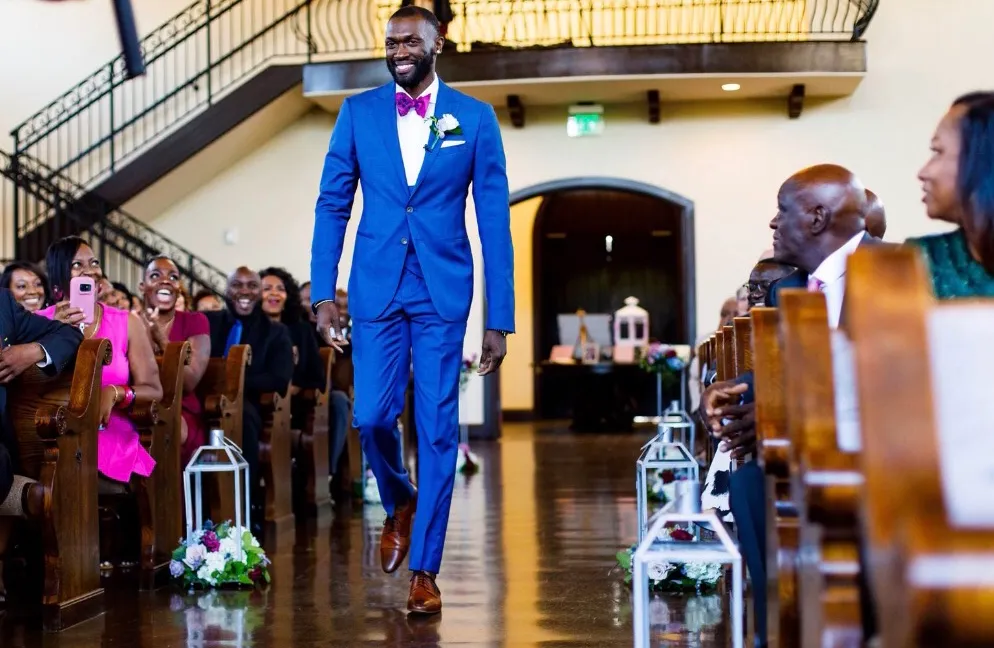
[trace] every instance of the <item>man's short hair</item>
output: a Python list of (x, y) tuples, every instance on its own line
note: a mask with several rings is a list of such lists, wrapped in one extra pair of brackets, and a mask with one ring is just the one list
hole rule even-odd
[(433, 27), (436, 36), (440, 34), (441, 28), (439, 21), (432, 11), (417, 5), (411, 4), (401, 7), (391, 15), (390, 20), (408, 18), (418, 18), (423, 20)]

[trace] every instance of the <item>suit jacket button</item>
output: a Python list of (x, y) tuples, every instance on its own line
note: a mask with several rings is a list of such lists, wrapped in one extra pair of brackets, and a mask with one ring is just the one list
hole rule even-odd
[(405, 236), (405, 238), (401, 238), (401, 241), (400, 241), (402, 245), (406, 245), (408, 244), (408, 240)]
[(408, 206), (406, 209), (407, 213), (413, 213), (414, 209), (412, 206)]

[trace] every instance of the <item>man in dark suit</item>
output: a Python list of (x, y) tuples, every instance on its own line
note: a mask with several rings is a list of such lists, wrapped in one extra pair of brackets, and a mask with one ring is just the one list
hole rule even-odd
[(84, 337), (79, 329), (29, 313), (19, 306), (8, 291), (0, 289), (0, 368), (0, 415), (2, 419), (0, 426), (0, 511), (18, 512), (22, 510), (20, 492), (14, 493), (16, 502), (6, 502), (14, 483), (17, 466), (16, 442), (11, 435), (6, 412), (6, 386), (32, 365), (36, 365), (48, 374), (54, 375), (60, 372), (71, 363)]
[[(835, 165), (819, 165), (799, 171), (782, 185), (778, 195), (778, 212), (769, 225), (774, 231), (774, 259), (797, 267), (807, 278), (806, 285), (809, 290), (822, 292), (826, 295), (830, 325), (835, 328), (841, 318), (847, 257), (860, 245), (874, 241), (866, 232), (864, 218), (868, 212), (867, 190), (849, 170)], [(766, 611), (766, 563), (765, 478), (759, 465), (752, 459), (741, 465), (730, 478), (730, 504), (738, 529), (740, 548), (748, 566), (753, 588), (757, 646), (765, 646), (767, 634)], [(756, 442), (752, 373), (713, 385), (701, 397), (701, 414), (716, 437), (722, 439), (722, 448), (730, 450), (736, 460), (755, 456)], [(778, 290), (791, 284), (798, 285), (802, 276), (799, 272), (788, 282), (786, 278), (770, 291), (771, 303), (776, 304)]]
[[(245, 371), (242, 452), (249, 466), (250, 480), (254, 491), (259, 485), (259, 441), (263, 424), (259, 406), (261, 394), (271, 392), (285, 393), (294, 373), (293, 345), (288, 329), (281, 323), (272, 321), (261, 309), (261, 280), (258, 273), (246, 267), (240, 267), (229, 276), (225, 296), (226, 310), (205, 313), (210, 325), (211, 357), (226, 357), (230, 347), (236, 344), (245, 344), (252, 347), (252, 361)], [(262, 499), (259, 493), (253, 492), (253, 526), (258, 532), (261, 524)]]

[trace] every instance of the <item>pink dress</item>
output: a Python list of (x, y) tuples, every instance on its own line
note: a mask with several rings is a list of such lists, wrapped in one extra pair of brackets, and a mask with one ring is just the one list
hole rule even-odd
[[(141, 444), (139, 435), (130, 419), (121, 410), (115, 409), (111, 414), (108, 425), (98, 434), (98, 450), (97, 465), (99, 472), (111, 479), (122, 482), (129, 482), (133, 472), (143, 476), (150, 476), (156, 462)], [(103, 305), (103, 314), (99, 326), (92, 337), (109, 340), (112, 346), (112, 363), (103, 367), (102, 388), (113, 385), (122, 386), (130, 385), (130, 370), (127, 357), (129, 312)], [(37, 314), (52, 319), (56, 310), (53, 306), (37, 312)]]

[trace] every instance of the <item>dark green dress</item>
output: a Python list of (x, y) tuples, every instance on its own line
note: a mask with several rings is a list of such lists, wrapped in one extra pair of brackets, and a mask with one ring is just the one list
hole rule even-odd
[(994, 297), (994, 279), (970, 254), (963, 231), (959, 229), (953, 232), (908, 239), (907, 243), (921, 248), (924, 254), (932, 277), (934, 293), (938, 299), (949, 299), (983, 297)]

